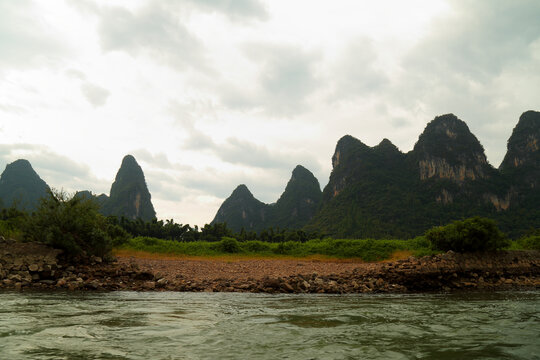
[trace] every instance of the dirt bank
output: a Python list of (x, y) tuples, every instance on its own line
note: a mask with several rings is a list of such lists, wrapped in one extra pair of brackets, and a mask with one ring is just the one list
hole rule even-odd
[(485, 254), (456, 254), (452, 252), (418, 259), (414, 258), (382, 263), (363, 263), (356, 261), (345, 261), (281, 259), (154, 259), (131, 257), (119, 257), (117, 262), (106, 264), (98, 257), (85, 264), (63, 263), (58, 251), (39, 244), (24, 244), (0, 240), (0, 288), (25, 290), (34, 289), (105, 290), (137, 290), (202, 291), (288, 293), (352, 293), (472, 290), (529, 289), (540, 288), (540, 253), (536, 251), (508, 251)]

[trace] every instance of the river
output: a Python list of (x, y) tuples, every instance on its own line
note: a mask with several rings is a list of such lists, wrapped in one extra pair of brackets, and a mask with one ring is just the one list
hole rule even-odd
[(0, 359), (303, 359), (540, 359), (540, 291), (524, 292), (388, 295), (275, 295), (232, 293), (119, 292), (98, 293), (38, 292), (0, 292)]

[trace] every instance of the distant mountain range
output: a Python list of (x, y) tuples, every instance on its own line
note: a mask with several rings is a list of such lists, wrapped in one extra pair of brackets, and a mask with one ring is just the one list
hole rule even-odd
[[(337, 143), (332, 160), (333, 169), (328, 183), (322, 192), (319, 183), (310, 171), (299, 165), (293, 171), (285, 190), (276, 203), (266, 204), (256, 199), (245, 185), (239, 185), (220, 207), (212, 223), (226, 223), (233, 230), (259, 231), (266, 228), (297, 229), (320, 232), (337, 237), (407, 238), (419, 235), (432, 226), (445, 224), (453, 220), (478, 215), (495, 219), (503, 231), (515, 237), (532, 228), (540, 228), (540, 112), (528, 111), (522, 114), (508, 141), (507, 153), (498, 170), (488, 163), (482, 146), (465, 123), (452, 114), (438, 116), (427, 125), (411, 152), (403, 153), (386, 138), (378, 146), (370, 147), (350, 135), (343, 136)], [(104, 214), (148, 221), (156, 216), (142, 170), (133, 156), (127, 155), (123, 160), (108, 197), (105, 193), (97, 196), (87, 191), (78, 192), (76, 196), (91, 196), (99, 203)], [(47, 194), (48, 186), (35, 172), (27, 160), (18, 160), (6, 166), (0, 178), (0, 206), (16, 206), (29, 211), (36, 208), (39, 198)]]
[(298, 188), (309, 188), (314, 205), (300, 217), (291, 222), (296, 206), (281, 207), (263, 204), (255, 198), (244, 185), (239, 186), (221, 206), (212, 222), (224, 222), (237, 231), (242, 227), (255, 230), (270, 226), (283, 228), (292, 227), (321, 232), (337, 237), (367, 238), (412, 237), (422, 234), (426, 229), (458, 219), (478, 215), (494, 218), (502, 229), (512, 236), (517, 236), (531, 228), (540, 228), (540, 112), (526, 111), (520, 118), (508, 142), (508, 151), (499, 169), (495, 169), (488, 163), (482, 146), (465, 123), (452, 114), (439, 116), (429, 123), (410, 152), (404, 154), (386, 138), (378, 146), (370, 147), (348, 134), (338, 141), (332, 160), (333, 170), (320, 202), (312, 181), (285, 192), (280, 199), (287, 197), (295, 198), (295, 204), (303, 204)]
[(243, 227), (245, 231), (259, 231), (263, 229), (273, 227), (285, 229), (295, 229), (302, 228), (315, 214), (319, 206), (322, 195), (319, 183), (312, 173), (302, 166), (298, 165), (294, 170), (284, 192), (275, 204), (265, 204), (256, 199), (244, 184), (239, 185), (220, 207), (212, 223), (227, 223), (228, 227), (238, 233)]
[[(152, 220), (156, 215), (146, 183), (143, 172), (133, 156), (127, 155), (123, 160), (110, 191), (110, 196), (103, 194), (97, 196), (86, 190), (77, 192), (75, 196), (81, 197), (94, 198), (100, 206), (101, 212), (105, 215), (123, 216), (129, 219), (135, 219), (139, 218), (145, 221)], [(50, 188), (33, 169), (30, 163), (26, 160), (21, 159), (7, 165), (0, 178), (0, 205), (7, 207), (14, 206), (20, 209), (30, 211), (35, 210), (39, 204), (39, 199), (46, 196)]]

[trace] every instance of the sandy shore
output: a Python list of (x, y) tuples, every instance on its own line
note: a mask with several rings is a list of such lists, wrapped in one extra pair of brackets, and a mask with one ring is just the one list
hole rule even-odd
[(99, 257), (83, 263), (65, 262), (59, 255), (59, 251), (40, 244), (5, 242), (0, 244), (0, 289), (33, 290), (97, 290), (243, 292), (280, 293), (338, 293), (408, 292), (470, 290), (540, 289), (540, 251), (503, 251), (491, 253), (459, 254), (450, 252), (418, 259), (413, 257), (380, 263), (366, 263), (356, 260), (341, 261), (322, 258), (301, 259), (287, 258), (248, 258), (240, 256), (226, 256), (219, 258), (170, 257), (147, 254), (118, 254), (117, 262), (105, 263)]
[(296, 275), (310, 275), (314, 273), (323, 276), (348, 272), (374, 270), (380, 267), (381, 263), (365, 263), (359, 260), (349, 260), (345, 261), (324, 259), (266, 259), (233, 257), (211, 258), (152, 258), (148, 256), (127, 256), (117, 255), (118, 264), (129, 266), (134, 265), (140, 270), (158, 274), (170, 281), (178, 279), (187, 279), (198, 281), (225, 279), (234, 280), (258, 280), (268, 277), (275, 278)]

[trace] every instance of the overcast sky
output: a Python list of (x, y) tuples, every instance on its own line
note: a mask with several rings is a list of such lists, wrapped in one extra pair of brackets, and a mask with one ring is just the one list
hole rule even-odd
[(48, 1), (0, 0), (0, 171), (17, 158), (27, 158), (42, 178), (52, 187), (69, 191), (84, 190), (107, 194), (124, 155), (133, 154), (144, 171), (158, 218), (200, 225), (211, 221), (223, 200), (242, 182), (263, 202), (275, 202), (283, 190), (295, 165), (300, 164), (313, 171), (323, 188), (328, 182), (335, 143), (347, 133), (373, 147), (386, 137), (404, 152), (410, 151), (425, 126), (434, 116), (452, 112), (466, 122), (485, 148), (489, 163), (498, 168), (506, 150), (506, 142), (521, 113), (529, 109), (540, 110), (540, 1), (500, 0), (411, 0), (407, 1), (339, 0), (214, 0), (134, 1), (52, 0)]

